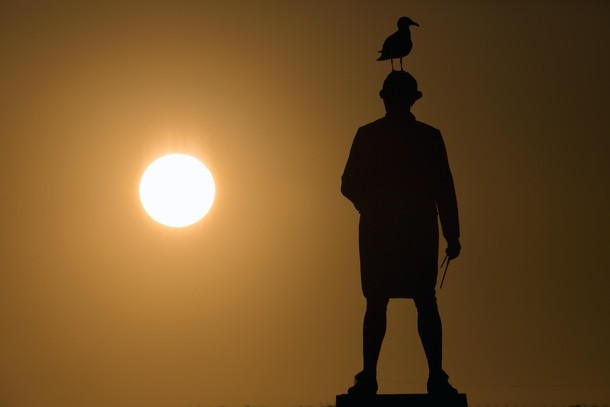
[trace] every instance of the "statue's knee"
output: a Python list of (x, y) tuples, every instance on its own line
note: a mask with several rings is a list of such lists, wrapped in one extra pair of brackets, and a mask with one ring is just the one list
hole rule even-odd
[(417, 309), (418, 313), (429, 314), (438, 313), (438, 307), (435, 295), (428, 295), (414, 298), (415, 305)]
[(378, 313), (385, 313), (387, 309), (387, 307), (389, 300), (388, 298), (367, 298), (367, 312)]

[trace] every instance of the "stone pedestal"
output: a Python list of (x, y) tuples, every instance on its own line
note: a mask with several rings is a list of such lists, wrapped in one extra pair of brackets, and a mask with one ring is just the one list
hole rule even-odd
[(459, 394), (455, 396), (446, 397), (423, 394), (381, 394), (371, 397), (364, 398), (344, 394), (336, 396), (336, 407), (467, 407), (467, 399), (466, 394)]

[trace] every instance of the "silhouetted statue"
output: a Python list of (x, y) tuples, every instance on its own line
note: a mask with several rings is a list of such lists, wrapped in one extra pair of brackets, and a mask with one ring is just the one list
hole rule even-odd
[(458, 210), (455, 191), (444, 142), (440, 131), (415, 119), (409, 108), (423, 95), (418, 91), (416, 80), (406, 71), (392, 71), (385, 80), (380, 95), (387, 111), (384, 117), (362, 127), (357, 131), (342, 178), (341, 192), (351, 201), (360, 213), (359, 238), (362, 289), (367, 302), (363, 331), (364, 369), (355, 376), (355, 385), (348, 390), (349, 395), (375, 395), (377, 390), (376, 372), (378, 359), (386, 328), (386, 308), (390, 298), (413, 298), (418, 312), (417, 326), (429, 367), (428, 394), (448, 396), (458, 393), (449, 383), (447, 374), (442, 370), (442, 329), (436, 299), (439, 236), (437, 214), (440, 218), (443, 233), (448, 245), (446, 252), (449, 259), (455, 259), (460, 253)]
[(401, 71), (403, 69), (402, 58), (409, 54), (413, 46), (411, 38), (410, 25), (419, 26), (418, 24), (407, 17), (402, 17), (397, 21), (398, 31), (392, 34), (384, 41), (382, 50), (378, 52), (382, 55), (376, 60), (381, 61), (391, 59), (392, 69), (394, 71), (393, 59), (400, 58)]

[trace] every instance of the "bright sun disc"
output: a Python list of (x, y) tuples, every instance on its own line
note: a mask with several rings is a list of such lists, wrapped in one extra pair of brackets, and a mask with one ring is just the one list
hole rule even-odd
[(160, 158), (155, 161), (146, 169), (140, 181), (139, 192), (141, 202), (146, 212), (156, 221), (164, 225), (172, 227), (182, 227), (191, 225), (203, 218), (211, 208), (215, 195), (215, 185), (212, 175), (202, 162), (191, 156), (183, 154), (171, 154)]

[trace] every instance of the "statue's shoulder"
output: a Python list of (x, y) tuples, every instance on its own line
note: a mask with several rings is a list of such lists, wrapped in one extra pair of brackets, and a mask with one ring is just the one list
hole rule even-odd
[(440, 130), (426, 123), (419, 121), (415, 120), (413, 123), (414, 127), (419, 131), (423, 133), (434, 134), (440, 135)]
[(382, 131), (385, 129), (386, 125), (386, 120), (383, 118), (379, 118), (379, 119), (364, 125), (359, 128), (359, 132), (368, 133), (373, 133), (377, 132)]

